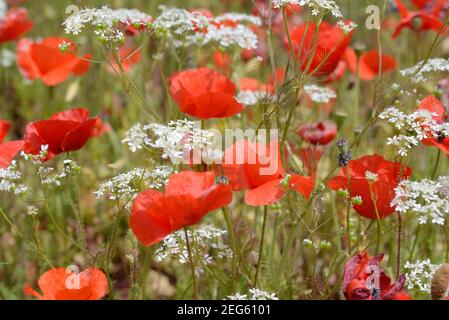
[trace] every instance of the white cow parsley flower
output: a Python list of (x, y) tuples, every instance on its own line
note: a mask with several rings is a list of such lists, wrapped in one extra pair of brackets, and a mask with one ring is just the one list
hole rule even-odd
[(345, 33), (349, 33), (356, 29), (357, 28), (357, 24), (355, 22), (351, 21), (347, 23), (343, 20), (339, 20), (337, 23), (341, 30)]
[(16, 61), (16, 56), (15, 52), (6, 49), (2, 49), (0, 52), (0, 66), (6, 68), (10, 67), (14, 65)]
[(449, 72), (449, 59), (439, 58), (435, 58), (433, 59), (429, 59), (426, 64), (425, 61), (421, 61), (414, 66), (413, 67), (401, 70), (400, 71), (401, 76), (408, 77), (412, 76), (411, 80), (415, 83), (423, 82), (427, 80), (424, 74), (435, 72)]
[(406, 114), (394, 107), (389, 107), (382, 112), (379, 116), (380, 119), (386, 120), (394, 126), (401, 133), (387, 139), (387, 144), (395, 146), (398, 150), (399, 155), (405, 157), (411, 149), (419, 144), (423, 139), (431, 137), (438, 138), (440, 134), (446, 135), (449, 131), (449, 123), (437, 123), (433, 118), (436, 114), (432, 113), (427, 110), (418, 110), (410, 114)]
[(8, 167), (4, 169), (0, 167), (0, 191), (16, 194), (14, 195), (21, 195), (26, 192), (28, 188), (24, 185), (19, 183), (22, 177), (21, 171), (17, 171), (17, 165), (16, 161), (12, 161)]
[(411, 212), (417, 215), (419, 224), (425, 224), (429, 221), (434, 224), (443, 225), (449, 212), (449, 177), (440, 177), (435, 181), (425, 179), (418, 181), (403, 180), (395, 189), (395, 197), (390, 205), (396, 206), (396, 210), (401, 213)]
[[(232, 256), (232, 251), (227, 245), (223, 243), (222, 238), (227, 232), (224, 230), (216, 228), (212, 226), (205, 226), (203, 227), (192, 231), (188, 230), (189, 241), (195, 243), (191, 246), (192, 252), (192, 256), (195, 261), (195, 272), (198, 276), (204, 272), (204, 267), (213, 263), (218, 259), (231, 258)], [(179, 263), (184, 264), (189, 263), (189, 258), (184, 231), (180, 230), (171, 234), (164, 239), (161, 245), (156, 251), (156, 255), (155, 260), (158, 262), (171, 258), (177, 259)]]
[(101, 183), (95, 194), (97, 198), (106, 197), (110, 200), (120, 200), (130, 202), (135, 199), (141, 188), (152, 189), (162, 189), (167, 184), (169, 176), (173, 173), (173, 169), (168, 166), (159, 166), (151, 170), (148, 170), (140, 168), (136, 168), (116, 176)]
[(276, 297), (276, 293), (270, 293), (266, 291), (257, 288), (253, 288), (251, 289), (250, 289), (248, 294), (235, 293), (231, 295), (227, 296), (227, 300), (280, 300)]
[(305, 93), (309, 96), (312, 101), (319, 103), (327, 103), (332, 99), (336, 98), (337, 97), (336, 93), (332, 89), (324, 87), (320, 87), (316, 85), (305, 85), (304, 88)]
[(207, 28), (207, 32), (203, 33), (197, 33), (192, 37), (190, 38), (190, 42), (192, 42), (204, 45), (212, 43), (218, 45), (223, 48), (238, 47), (242, 49), (256, 49), (258, 44), (258, 38), (256, 34), (248, 27), (240, 24), (234, 27), (219, 25), (212, 25)]
[(66, 34), (78, 35), (87, 28), (92, 28), (88, 31), (93, 31), (101, 41), (114, 44), (119, 43), (124, 40), (125, 35), (123, 29), (124, 26), (133, 26), (137, 28), (146, 27), (150, 22), (152, 18), (147, 14), (135, 9), (112, 9), (106, 6), (99, 8), (85, 8), (67, 18), (62, 25), (64, 26)]
[(440, 265), (432, 264), (428, 258), (427, 260), (420, 261), (420, 260), (413, 262), (406, 262), (403, 268), (408, 270), (406, 274), (406, 288), (409, 290), (418, 290), (424, 293), (430, 293), (431, 289), (431, 282), (434, 274)]
[(262, 24), (260, 17), (253, 15), (244, 14), (242, 13), (229, 12), (222, 15), (216, 17), (212, 20), (219, 22), (229, 20), (237, 22), (247, 22), (254, 25), (259, 26)]
[(152, 25), (155, 30), (164, 31), (168, 32), (172, 36), (179, 36), (198, 29), (203, 29), (209, 25), (208, 18), (199, 12), (190, 12), (184, 9), (177, 8), (173, 7), (167, 7), (162, 5), (158, 8), (163, 12), (155, 20)]
[(81, 167), (74, 161), (70, 159), (66, 159), (63, 163), (63, 168), (59, 171), (52, 167), (47, 167), (42, 165), (42, 163), (37, 163), (38, 167), (37, 173), (40, 179), (42, 185), (50, 187), (60, 187), (62, 184), (64, 179), (70, 176), (73, 176), (81, 172)]
[(325, 13), (330, 12), (334, 17), (341, 18), (342, 14), (339, 7), (334, 0), (272, 0), (273, 8), (279, 8), (283, 7), (287, 5), (294, 5), (305, 6), (309, 7), (313, 15), (318, 15), (322, 12)]
[(6, 15), (7, 9), (8, 9), (7, 4), (4, 0), (0, 0), (0, 18), (4, 17)]
[(169, 159), (174, 163), (178, 163), (190, 159), (190, 151), (206, 149), (211, 146), (214, 139), (214, 134), (209, 131), (200, 129), (200, 123), (186, 120), (184, 120), (171, 121), (166, 125), (155, 123), (151, 123), (143, 126), (139, 124), (132, 127), (126, 134), (125, 138), (121, 141), (129, 145), (130, 150), (134, 152), (145, 147), (158, 149), (162, 150), (162, 159)]

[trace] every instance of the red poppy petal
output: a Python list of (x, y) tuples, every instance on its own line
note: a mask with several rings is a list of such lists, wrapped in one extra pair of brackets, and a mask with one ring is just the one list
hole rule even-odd
[(302, 176), (296, 175), (291, 175), (290, 179), (289, 180), (289, 188), (296, 191), (301, 194), (307, 199), (309, 199), (314, 188), (314, 181), (313, 177)]
[(157, 191), (152, 190), (148, 190), (141, 193), (134, 202), (129, 222), (131, 228), (139, 241), (146, 246), (152, 245), (162, 240), (174, 230), (169, 217), (163, 211), (159, 212), (153, 209), (157, 205), (155, 204), (163, 198), (163, 194)]
[(88, 120), (89, 118), (89, 112), (90, 111), (85, 108), (73, 108), (71, 109), (59, 112), (53, 115), (48, 119), (51, 120), (63, 120), (79, 122), (84, 122)]
[(445, 109), (443, 105), (440, 101), (440, 100), (433, 96), (428, 96), (422, 100), (420, 104), (418, 109), (421, 110), (427, 110), (431, 113), (435, 113), (436, 115), (432, 118), (436, 121), (444, 121), (445, 119)]
[(67, 134), (61, 144), (61, 149), (63, 152), (74, 151), (81, 149), (93, 135), (93, 131), (97, 124), (97, 118), (92, 118), (77, 127), (68, 133)]
[(67, 273), (65, 268), (55, 268), (48, 271), (41, 275), (38, 281), (39, 288), (40, 288), (43, 294), (44, 299), (48, 299), (52, 300), (56, 299), (57, 292), (62, 290), (66, 290), (66, 281), (69, 274)]
[(171, 176), (168, 183), (166, 187), (165, 195), (169, 196), (184, 195), (189, 195), (193, 197), (200, 197), (203, 193), (206, 190), (214, 185), (214, 176), (215, 176), (213, 172), (201, 172), (187, 171), (187, 170)]
[(5, 168), (9, 166), (11, 162), (18, 153), (22, 148), (24, 143), (25, 142), (21, 140), (19, 141), (12, 141), (1, 144), (0, 145), (0, 168)]
[(263, 206), (275, 203), (279, 201), (286, 191), (281, 187), (281, 179), (276, 179), (278, 180), (273, 180), (266, 183), (262, 185), (247, 192), (245, 196), (245, 203), (252, 206)]
[(0, 121), (0, 143), (2, 143), (6, 136), (11, 126), (11, 123), (9, 121), (1, 120)]

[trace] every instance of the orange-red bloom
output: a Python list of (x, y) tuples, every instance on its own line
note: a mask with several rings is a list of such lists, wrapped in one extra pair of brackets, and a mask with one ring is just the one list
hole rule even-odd
[(203, 119), (214, 118), (222, 118), (232, 116), (238, 114), (243, 110), (243, 106), (235, 100), (236, 87), (233, 82), (221, 74), (209, 68), (198, 68), (177, 73), (170, 78), (170, 94), (179, 106), (181, 111), (195, 117)]
[(345, 297), (349, 300), (406, 300), (410, 298), (403, 290), (406, 280), (404, 275), (399, 276), (396, 282), (392, 282), (391, 278), (380, 268), (379, 264), (383, 259), (383, 255), (376, 257), (369, 257), (367, 253), (364, 252), (350, 258), (348, 262), (345, 264), (343, 276), (343, 290)]
[(0, 168), (4, 168), (8, 167), (13, 159), (21, 149), (23, 145), (23, 141), (21, 140), (15, 141), (3, 142), (11, 126), (9, 122), (0, 119)]
[(26, 126), (25, 141), (23, 148), (24, 152), (30, 154), (39, 154), (43, 145), (48, 145), (47, 161), (60, 153), (79, 150), (84, 146), (91, 137), (97, 136), (105, 131), (102, 122), (99, 117), (90, 118), (88, 109), (82, 108), (74, 108), (69, 110), (61, 112), (55, 114), (47, 120), (43, 120), (32, 122)]
[(303, 139), (309, 143), (315, 145), (325, 145), (329, 144), (333, 140), (334, 140), (337, 134), (337, 125), (332, 122), (321, 121), (316, 123), (310, 124), (303, 124), (300, 128), (298, 133), (301, 137)]
[(38, 285), (42, 293), (40, 294), (27, 285), (24, 290), (25, 294), (34, 296), (41, 300), (98, 300), (105, 296), (108, 290), (108, 286), (106, 277), (102, 271), (96, 268), (90, 268), (83, 271), (77, 275), (73, 273), (67, 272), (65, 268), (54, 268), (42, 274), (38, 281)]
[[(141, 57), (141, 53), (139, 49), (136, 49), (129, 45), (124, 45), (119, 48), (118, 54), (123, 71), (126, 73), (130, 72), (135, 65), (140, 61)], [(108, 70), (112, 72), (119, 72), (120, 68), (116, 62), (111, 58), (110, 61), (111, 65), (108, 66)]]
[(20, 8), (18, 9), (13, 9), (9, 10), (3, 18), (0, 18), (0, 44), (10, 41), (18, 40), (20, 36), (32, 29), (33, 25), (32, 21), (28, 17), (27, 10)]
[(313, 178), (296, 175), (290, 175), (287, 183), (283, 183), (283, 179), (287, 176), (282, 166), (278, 143), (273, 142), (272, 144), (266, 145), (259, 143), (254, 143), (247, 140), (243, 140), (236, 143), (226, 150), (224, 156), (224, 161), (222, 168), (231, 185), (235, 191), (244, 190), (249, 190), (245, 196), (245, 201), (248, 205), (255, 206), (261, 206), (275, 203), (280, 200), (285, 193), (287, 189), (295, 190), (303, 195), (304, 197), (309, 198), (313, 190), (314, 184)]
[(191, 171), (183, 171), (170, 177), (164, 193), (153, 190), (147, 190), (139, 194), (134, 202), (130, 219), (130, 226), (139, 241), (146, 246), (152, 245), (162, 240), (169, 234), (182, 228), (197, 224), (209, 212), (227, 205), (232, 201), (232, 190), (230, 185), (224, 184), (215, 184), (214, 176), (214, 172), (202, 172), (198, 173)]
[[(331, 74), (337, 67), (344, 54), (346, 49), (350, 43), (353, 33), (345, 34), (338, 25), (332, 25), (322, 22), (319, 27), (318, 36), (315, 53), (311, 59), (310, 67), (307, 71), (310, 75), (313, 71), (315, 76), (326, 76)], [(300, 25), (291, 32), (291, 36), (295, 53), (300, 63), (301, 70), (303, 71), (307, 68), (314, 46), (314, 37), (316, 24), (311, 23), (307, 25), (305, 24)], [(285, 44), (288, 48), (287, 40), (285, 40)]]
[[(350, 179), (349, 190), (348, 185), (347, 168), (343, 167), (337, 176), (330, 180), (328, 184), (331, 189), (335, 190), (342, 189), (348, 190), (351, 196), (352, 197), (361, 196), (363, 203), (359, 205), (354, 205), (354, 210), (361, 215), (369, 219), (374, 219), (386, 217), (394, 212), (395, 208), (390, 205), (395, 195), (395, 188), (401, 180), (409, 177), (411, 173), (410, 167), (401, 168), (401, 163), (387, 161), (381, 155), (376, 155), (365, 156), (359, 159), (349, 161), (348, 167)], [(366, 175), (368, 172), (377, 175), (376, 181), (368, 182)]]
[[(434, 114), (433, 119), (438, 123), (442, 123), (446, 121), (446, 112), (444, 107), (442, 103), (438, 99), (433, 96), (427, 96), (420, 104), (419, 109), (423, 110), (427, 110), (433, 114)], [(449, 156), (449, 137), (444, 136), (441, 132), (441, 136), (436, 138), (433, 136), (422, 140), (423, 144), (430, 146), (433, 146), (438, 148), (444, 152)]]
[(380, 71), (380, 67), (382, 67), (382, 74), (395, 70), (397, 65), (395, 58), (384, 54), (381, 55), (381, 59), (379, 59), (379, 53), (377, 49), (371, 50), (362, 54), (358, 59), (353, 49), (348, 48), (345, 57), (349, 69), (353, 74), (357, 74), (357, 62), (358, 64), (358, 75), (361, 80), (372, 80), (378, 76)]
[(434, 7), (430, 10), (410, 11), (407, 8), (402, 2), (401, 0), (395, 0), (401, 17), (401, 19), (395, 30), (393, 34), (393, 38), (396, 38), (401, 32), (403, 28), (408, 28), (415, 31), (420, 32), (432, 30), (436, 32), (439, 32), (443, 26), (443, 22), (439, 19), (439, 14), (443, 8), (445, 3), (444, 1), (440, 1), (439, 4)]
[(30, 80), (41, 79), (47, 86), (54, 86), (63, 82), (72, 74), (77, 75), (81, 75), (87, 72), (90, 64), (86, 59), (90, 58), (90, 54), (86, 54), (83, 58), (78, 58), (75, 54), (68, 52), (61, 52), (59, 45), (63, 43), (70, 43), (70, 41), (63, 38), (46, 38), (41, 41), (33, 42), (28, 39), (23, 39), (18, 43), (17, 50), (17, 62), (20, 70), (23, 75)]

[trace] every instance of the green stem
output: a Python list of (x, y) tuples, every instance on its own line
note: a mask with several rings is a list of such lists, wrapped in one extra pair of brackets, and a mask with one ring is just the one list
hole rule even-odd
[(195, 270), (193, 259), (193, 257), (190, 243), (189, 239), (188, 232), (187, 228), (184, 228), (184, 232), (186, 243), (188, 254), (188, 256), (190, 261), (190, 265), (192, 276), (193, 285), (194, 295), (194, 299), (198, 299), (197, 284)]
[(263, 250), (263, 244), (265, 236), (267, 218), (268, 216), (268, 207), (264, 206), (263, 220), (261, 236), (259, 248), (259, 253), (255, 276), (254, 279), (254, 287), (257, 287), (260, 268), (262, 262)]
[(224, 208), (223, 206), (223, 211), (227, 226), (230, 238), (233, 255), (232, 256), (232, 286), (234, 292), (237, 286), (237, 267), (238, 255), (237, 244), (233, 227), (231, 215), (227, 206), (225, 206)]

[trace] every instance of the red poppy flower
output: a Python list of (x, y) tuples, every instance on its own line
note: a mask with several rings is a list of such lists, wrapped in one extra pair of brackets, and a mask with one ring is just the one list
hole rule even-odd
[(400, 34), (403, 28), (408, 28), (420, 32), (431, 30), (439, 32), (443, 26), (443, 22), (440, 20), (439, 15), (443, 7), (438, 5), (430, 11), (425, 10), (417, 11), (409, 11), (405, 5), (403, 4), (401, 0), (395, 0), (398, 9), (401, 17), (401, 19), (394, 32), (392, 36), (395, 38)]
[(299, 156), (303, 164), (307, 169), (310, 176), (316, 176), (316, 170), (319, 162), (322, 157), (324, 152), (322, 147), (320, 146), (312, 146), (314, 147), (303, 148), (299, 150)]
[[(124, 71), (126, 73), (130, 72), (133, 67), (139, 62), (141, 58), (141, 54), (140, 50), (136, 50), (136, 49), (128, 45), (124, 45), (119, 48), (119, 52), (118, 53), (120, 61)], [(112, 72), (117, 71), (115, 72), (119, 72), (119, 67), (116, 62), (111, 59), (111, 65), (108, 66), (108, 70)]]
[[(441, 123), (445, 122), (446, 118), (446, 112), (444, 107), (442, 103), (438, 99), (433, 96), (427, 96), (420, 104), (419, 109), (423, 110), (427, 110), (434, 114), (433, 118), (437, 123)], [(425, 145), (437, 147), (444, 152), (449, 156), (449, 137), (442, 136), (437, 138), (433, 137), (426, 138), (422, 141)]]
[(286, 176), (281, 161), (278, 143), (273, 142), (270, 146), (245, 140), (241, 140), (233, 145), (225, 151), (222, 167), (224, 174), (229, 180), (233, 190), (237, 191), (242, 190), (249, 190), (245, 196), (245, 201), (248, 205), (255, 206), (261, 206), (275, 203), (280, 200), (285, 193), (287, 189), (295, 190), (300, 193), (306, 198), (309, 198), (313, 190), (314, 184), (313, 178), (296, 175), (291, 174), (286, 187), (282, 181)]
[(11, 126), (11, 125), (8, 121), (0, 120), (0, 168), (7, 168), (11, 162), (17, 154), (22, 148), (23, 144), (23, 140), (15, 141), (3, 142)]
[(337, 134), (337, 128), (336, 124), (332, 122), (327, 122), (321, 121), (316, 123), (310, 124), (305, 124), (301, 125), (298, 133), (301, 137), (303, 139), (309, 143), (315, 145), (325, 145), (329, 144), (333, 140), (334, 140)]
[(218, 50), (213, 53), (212, 58), (213, 62), (216, 67), (222, 71), (227, 74), (229, 74), (231, 70), (232, 61), (231, 56), (227, 53)]
[(84, 146), (91, 137), (97, 136), (104, 132), (102, 121), (98, 117), (90, 118), (88, 110), (83, 108), (74, 108), (69, 110), (57, 113), (47, 120), (42, 120), (30, 123), (26, 126), (25, 141), (23, 148), (24, 152), (30, 154), (39, 154), (43, 145), (48, 145), (48, 152), (46, 161), (60, 153), (79, 150)]
[(444, 7), (448, 5), (448, 4), (447, 0), (411, 0), (411, 1), (415, 6), (421, 10), (423, 10), (427, 9), (432, 11), (434, 15), (436, 15), (444, 9)]
[[(315, 54), (312, 58), (311, 64), (308, 73), (315, 72), (314, 76), (326, 76), (332, 73), (337, 67), (342, 57), (352, 38), (353, 33), (345, 34), (338, 25), (331, 25), (324, 22), (319, 25), (318, 37)], [(292, 31), (291, 36), (295, 53), (300, 63), (301, 70), (306, 70), (310, 56), (313, 49), (316, 24), (310, 23), (309, 25), (303, 24), (299, 26)], [(284, 43), (288, 48), (288, 43), (285, 39)]]
[(229, 204), (232, 200), (232, 191), (231, 186), (224, 184), (215, 184), (213, 172), (202, 172), (198, 173), (191, 171), (183, 171), (170, 177), (164, 193), (153, 190), (148, 190), (140, 193), (134, 202), (130, 219), (130, 226), (139, 241), (146, 246), (152, 245), (162, 240), (169, 234), (182, 228), (197, 224), (209, 212), (217, 209)]
[[(361, 80), (365, 80), (367, 81), (372, 80), (379, 75), (380, 64), (379, 53), (377, 49), (372, 50), (364, 53), (358, 59), (354, 50), (348, 48), (345, 57), (349, 69), (353, 74), (357, 74), (357, 59), (359, 64), (359, 71), (358, 75)], [(395, 59), (393, 57), (383, 54), (382, 55), (381, 59), (382, 63), (382, 73), (386, 73), (396, 69), (397, 64)]]
[(403, 290), (405, 283), (405, 276), (401, 275), (395, 283), (391, 279), (378, 264), (383, 260), (383, 255), (376, 257), (369, 257), (367, 253), (363, 252), (355, 256), (351, 257), (345, 265), (343, 275), (343, 290), (345, 297), (349, 300), (404, 300), (409, 297)]
[(340, 80), (344, 75), (347, 69), (347, 64), (344, 60), (340, 60), (335, 70), (327, 76), (324, 82), (327, 84)]
[(84, 59), (89, 59), (91, 55), (87, 54), (81, 59), (74, 54), (69, 52), (61, 52), (59, 45), (63, 43), (71, 43), (67, 40), (62, 38), (46, 38), (38, 42), (33, 42), (27, 39), (20, 40), (17, 47), (17, 62), (20, 70), (25, 77), (31, 80), (40, 79), (48, 86), (54, 86), (63, 82), (72, 74), (77, 75), (81, 75), (87, 72), (89, 67), (89, 62)]
[(38, 293), (29, 286), (25, 287), (24, 291), (26, 295), (34, 296), (41, 300), (98, 300), (105, 296), (108, 290), (108, 286), (106, 277), (102, 271), (96, 268), (90, 268), (83, 271), (76, 275), (67, 271), (65, 268), (54, 268), (42, 274), (38, 281), (38, 285), (42, 293), (43, 294)]
[(274, 87), (272, 84), (268, 84), (260, 83), (257, 79), (251, 78), (241, 78), (239, 83), (239, 87), (241, 91), (251, 91), (270, 94), (270, 95), (274, 93)]
[[(400, 181), (401, 169), (401, 163), (388, 161), (379, 155), (369, 155), (356, 160), (351, 160), (348, 165), (350, 178), (350, 188), (349, 192), (352, 197), (360, 196), (363, 201), (361, 205), (354, 205), (354, 210), (361, 215), (369, 219), (377, 219), (376, 207), (380, 218), (384, 218), (394, 212), (395, 208), (390, 205), (395, 195), (395, 189)], [(328, 184), (330, 188), (334, 190), (343, 189), (348, 190), (348, 181), (346, 167), (343, 167), (337, 176), (330, 180)], [(377, 180), (369, 183), (366, 177), (367, 171), (377, 175)], [(407, 179), (411, 173), (411, 169), (407, 167), (402, 169), (402, 179)], [(374, 206), (373, 198), (377, 201)]]
[(0, 18), (0, 44), (10, 41), (18, 40), (20, 36), (32, 29), (33, 25), (32, 21), (28, 17), (27, 10), (20, 8), (18, 9), (12, 9), (8, 11), (4, 17)]
[(173, 98), (180, 107), (181, 111), (195, 117), (203, 119), (214, 118), (222, 118), (232, 116), (238, 114), (243, 110), (243, 106), (235, 100), (236, 87), (233, 82), (221, 74), (209, 68), (199, 68), (180, 72), (174, 75), (170, 79), (170, 93)]

